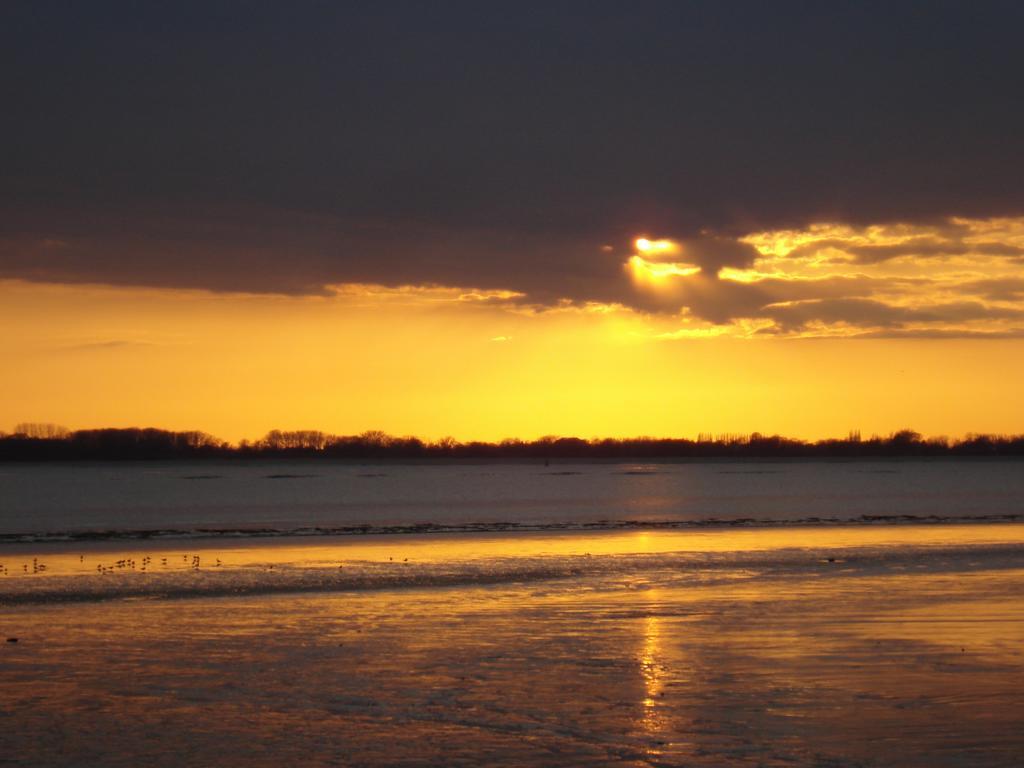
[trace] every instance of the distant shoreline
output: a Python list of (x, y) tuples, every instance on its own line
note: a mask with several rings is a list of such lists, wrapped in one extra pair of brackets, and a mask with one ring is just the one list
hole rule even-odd
[(679, 461), (820, 459), (839, 460), (1024, 457), (1024, 436), (972, 434), (960, 439), (924, 436), (909, 429), (863, 439), (857, 431), (844, 438), (809, 441), (762, 433), (701, 435), (697, 439), (675, 438), (582, 438), (550, 436), (530, 441), (510, 439), (499, 442), (461, 442), (449, 437), (430, 443), (414, 436), (396, 437), (376, 430), (344, 437), (313, 430), (291, 431), (273, 430), (260, 439), (232, 444), (200, 431), (175, 432), (152, 428), (69, 430), (53, 424), (20, 424), (12, 435), (0, 435), (0, 462), (187, 460), (229, 460), (301, 459), (371, 462), (491, 461), (521, 463), (572, 461)]
[[(1024, 454), (948, 454), (936, 455), (890, 454), (846, 456), (813, 455), (791, 456), (686, 456), (658, 455), (607, 457), (561, 457), (551, 458), (467, 456), (447, 457), (340, 457), (328, 455), (234, 455), (147, 457), (81, 458), (16, 458), (0, 457), (0, 467), (59, 464), (66, 465), (132, 464), (189, 464), (206, 466), (281, 463), (300, 465), (395, 466), (502, 466), (532, 466), (556, 470), (563, 466), (634, 464), (680, 465), (693, 464), (802, 464), (818, 463), (839, 464), (874, 463), (895, 464), (908, 463), (975, 462), (989, 463), (1024, 461)], [(212, 477), (186, 477), (181, 479), (199, 481), (217, 478)]]

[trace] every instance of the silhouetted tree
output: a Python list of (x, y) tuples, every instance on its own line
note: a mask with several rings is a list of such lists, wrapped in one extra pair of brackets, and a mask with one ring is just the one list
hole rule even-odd
[(163, 459), (222, 457), (290, 457), (323, 456), (344, 459), (418, 459), (422, 458), (531, 459), (728, 458), (856, 458), (916, 456), (1024, 456), (1024, 435), (1006, 436), (970, 434), (960, 441), (942, 437), (924, 439), (917, 431), (902, 429), (884, 438), (875, 435), (865, 441), (852, 431), (846, 438), (809, 442), (755, 432), (749, 435), (723, 434), (715, 438), (702, 433), (696, 441), (677, 438), (584, 439), (549, 435), (533, 441), (507, 439), (497, 443), (474, 441), (462, 444), (450, 436), (428, 444), (413, 436), (397, 438), (375, 429), (355, 436), (334, 436), (316, 430), (272, 431), (253, 443), (242, 440), (236, 448), (202, 431), (173, 432), (159, 429), (96, 429), (71, 431), (49, 424), (19, 424), (13, 434), (0, 434), (0, 460), (40, 461), (97, 459), (104, 460)]
[(14, 429), (14, 434), (30, 438), (41, 439), (64, 439), (70, 435), (70, 430), (63, 426), (50, 423), (32, 423), (26, 422), (17, 424)]

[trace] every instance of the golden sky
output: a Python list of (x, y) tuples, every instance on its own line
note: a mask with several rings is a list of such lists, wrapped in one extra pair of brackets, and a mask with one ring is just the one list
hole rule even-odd
[(622, 284), (638, 298), (633, 304), (568, 301), (540, 306), (511, 290), (475, 290), (471, 287), (340, 285), (317, 297), (16, 281), (0, 281), (0, 354), (7, 363), (0, 385), (0, 430), (22, 421), (50, 421), (74, 428), (127, 425), (204, 430), (229, 440), (258, 437), (270, 429), (314, 428), (343, 435), (377, 428), (394, 434), (493, 440), (554, 434), (583, 436), (694, 436), (699, 432), (767, 432), (809, 438), (913, 428), (930, 435), (975, 432), (1024, 432), (1024, 411), (1019, 392), (1024, 370), (1024, 219), (946, 221), (937, 225), (861, 227), (821, 224), (802, 230), (750, 233), (740, 241), (757, 249), (754, 259), (720, 258), (706, 243), (669, 242), (649, 232), (622, 251)]

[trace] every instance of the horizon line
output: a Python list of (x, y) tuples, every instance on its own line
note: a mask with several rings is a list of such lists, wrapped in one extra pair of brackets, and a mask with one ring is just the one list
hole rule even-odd
[(383, 430), (371, 429), (355, 433), (338, 433), (315, 429), (269, 429), (261, 437), (227, 440), (201, 429), (173, 429), (151, 426), (114, 426), (70, 428), (51, 422), (17, 422), (11, 432), (0, 431), (0, 439), (21, 438), (25, 439), (60, 440), (79, 434), (143, 433), (201, 437), (206, 445), (235, 449), (267, 447), (267, 443), (296, 439), (321, 440), (325, 442), (362, 440), (380, 445), (399, 442), (418, 442), (427, 447), (465, 446), (540, 445), (563, 441), (595, 445), (612, 442), (677, 442), (721, 444), (748, 443), (754, 441), (779, 441), (795, 445), (816, 445), (840, 442), (845, 443), (901, 440), (918, 443), (944, 443), (953, 445), (983, 438), (1009, 440), (1024, 438), (1024, 432), (1000, 431), (967, 431), (957, 434), (925, 434), (910, 427), (904, 427), (884, 433), (874, 432), (865, 437), (859, 429), (848, 430), (846, 435), (814, 438), (796, 437), (776, 432), (701, 431), (694, 436), (637, 434), (628, 436), (598, 435), (587, 437), (569, 434), (549, 433), (532, 438), (510, 436), (499, 439), (461, 439), (448, 434), (432, 439), (413, 434), (390, 433)]

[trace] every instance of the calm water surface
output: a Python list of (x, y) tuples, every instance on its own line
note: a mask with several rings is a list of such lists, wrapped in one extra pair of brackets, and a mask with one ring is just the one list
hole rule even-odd
[(358, 465), (328, 462), (158, 463), (0, 465), (0, 535), (94, 531), (129, 532), (167, 530), (179, 534), (201, 528), (208, 533), (228, 529), (288, 533), (315, 527), (340, 529), (367, 525), (388, 528), (427, 524), (439, 527), (566, 526), (749, 519), (758, 522), (827, 520), (840, 523), (866, 517), (955, 519), (1024, 516), (1024, 463), (1016, 461), (944, 461), (595, 464), (504, 464)]

